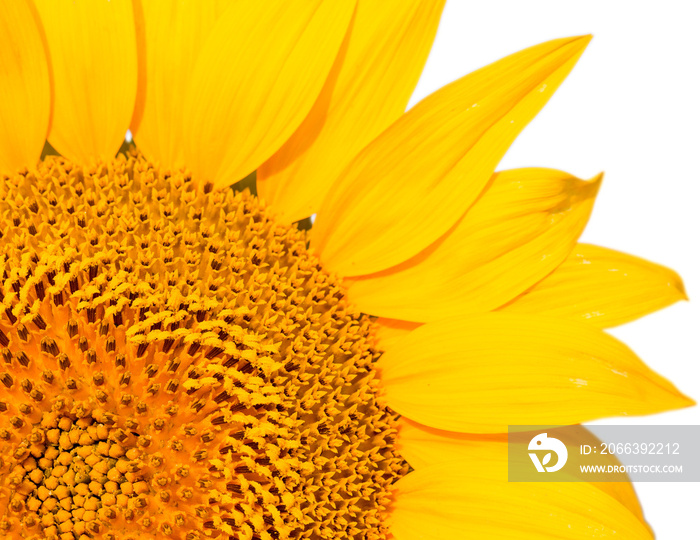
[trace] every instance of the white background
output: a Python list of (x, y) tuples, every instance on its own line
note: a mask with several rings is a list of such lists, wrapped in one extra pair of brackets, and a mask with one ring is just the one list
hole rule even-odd
[[(632, 253), (674, 268), (684, 279), (691, 302), (683, 302), (629, 324), (611, 330), (653, 368), (673, 381), (683, 393), (700, 401), (700, 240), (700, 176), (696, 159), (700, 150), (700, 1), (584, 0), (448, 0), (436, 41), (412, 104), (450, 81), (513, 52), (549, 39), (591, 33), (595, 36), (576, 68), (535, 121), (525, 130), (502, 161), (499, 169), (528, 166), (543, 166), (561, 169), (585, 179), (602, 171), (606, 173), (590, 223), (581, 240)], [(699, 539), (700, 483), (642, 483), (635, 485), (648, 519), (660, 540)], [(612, 424), (700, 424), (700, 407), (652, 416), (606, 420)]]

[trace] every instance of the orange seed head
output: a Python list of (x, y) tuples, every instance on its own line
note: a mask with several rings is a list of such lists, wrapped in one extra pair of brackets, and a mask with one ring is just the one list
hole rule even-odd
[(405, 472), (405, 464), (393, 448), (396, 416), (378, 402), (371, 319), (355, 314), (344, 300), (343, 290), (307, 250), (304, 232), (277, 224), (254, 195), (199, 186), (184, 172), (166, 173), (133, 152), (93, 167), (79, 167), (61, 158), (47, 157), (35, 171), (0, 179), (0, 243), (3, 260), (0, 301), (0, 535), (7, 538), (53, 538), (61, 540), (163, 538), (194, 540), (207, 537), (266, 540), (294, 538), (385, 538), (383, 522), (392, 483)]

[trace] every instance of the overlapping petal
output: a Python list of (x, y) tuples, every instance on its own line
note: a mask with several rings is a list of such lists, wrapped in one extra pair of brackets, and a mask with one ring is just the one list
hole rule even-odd
[(507, 462), (507, 447), (508, 437), (507, 433), (487, 434), (462, 433), (442, 430), (422, 425), (403, 416), (399, 421), (398, 435), (396, 444), (401, 454), (414, 469), (423, 469), (432, 465), (443, 463), (460, 463), (464, 466), (471, 466), (478, 467), (478, 461), (485, 459), (489, 460), (498, 459)]
[(35, 165), (40, 156), (49, 127), (51, 111), (51, 82), (43, 31), (32, 3), (21, 0), (5, 4), (0, 19), (0, 172), (8, 173), (23, 167)]
[(191, 76), (191, 83), (184, 100), (185, 159), (188, 166), (197, 177), (220, 186), (230, 185), (254, 170), (277, 150), (303, 121), (318, 97), (336, 58), (355, 9), (355, 0), (273, 0), (262, 2), (255, 0), (242, 0), (233, 3), (219, 19), (202, 48)]
[(566, 260), (552, 273), (529, 290), (501, 308), (502, 311), (514, 313), (535, 313), (584, 321), (599, 327), (610, 327), (631, 321), (686, 298), (682, 281), (676, 272), (663, 266), (613, 250), (586, 244), (578, 244)]
[[(401, 454), (410, 464), (412, 468), (419, 470), (435, 465), (451, 463), (455, 467), (478, 469), (482, 462), (500, 461), (505, 469), (509, 458), (508, 444), (522, 446), (521, 451), (516, 450), (512, 452), (511, 461), (519, 454), (526, 465), (531, 466), (527, 453), (527, 443), (510, 441), (507, 434), (482, 434), (460, 433), (441, 430), (422, 425), (402, 417), (399, 421), (397, 445)], [(625, 476), (628, 480), (624, 482), (592, 482), (591, 484), (616, 499), (644, 523), (644, 516), (641, 506), (629, 477)], [(598, 439), (584, 426), (577, 426), (558, 431), (556, 437), (571, 449)], [(613, 455), (607, 455), (608, 460), (611, 464), (620, 465), (619, 460)]]
[(319, 98), (307, 117), (291, 138), (258, 170), (258, 194), (277, 209), (279, 219), (290, 222), (304, 218), (316, 212), (322, 200), (342, 170), (361, 149), (403, 113), (419, 77), (437, 28), (444, 0), (361, 0), (347, 37), (346, 50), (340, 54)]
[(386, 317), (422, 322), (469, 313), (485, 312), (497, 308), (517, 296), (550, 273), (567, 257), (587, 223), (600, 182), (600, 176), (590, 181), (583, 181), (557, 170), (532, 168), (498, 172), (483, 195), (447, 235), (415, 257), (396, 267), (372, 276), (365, 276), (351, 283), (349, 293), (352, 302), (365, 312)]
[(593, 537), (612, 537), (642, 539), (650, 539), (654, 536), (634, 506), (630, 507), (607, 488), (583, 482), (507, 482), (507, 469), (502, 456), (494, 446), (504, 443), (491, 443), (491, 448), (483, 445), (464, 447), (465, 462), (461, 466), (455, 462), (434, 464), (411, 472), (397, 483), (395, 498), (391, 516), (390, 530), (396, 540), (441, 540), (445, 538), (462, 538), (466, 529), (470, 537), (506, 539), (539, 539), (543, 538), (586, 539)]
[(407, 321), (383, 318), (379, 317), (375, 322), (374, 326), (376, 329), (375, 337), (377, 341), (377, 345), (380, 350), (385, 350), (393, 344), (397, 340), (399, 340), (416, 328), (421, 324)]
[(347, 167), (322, 205), (311, 236), (312, 245), (318, 250), (326, 267), (346, 276), (374, 273), (401, 263), (423, 250), (445, 233), (463, 214), (484, 188), (500, 159), (517, 135), (544, 105), (572, 68), (588, 42), (589, 37), (555, 40), (522, 51), (464, 77), (429, 96), (404, 115), (361, 152)]
[(114, 156), (122, 144), (132, 116), (137, 90), (137, 47), (132, 0), (88, 1), (35, 0), (45, 30), (50, 53), (55, 92), (54, 109), (49, 141), (62, 155), (78, 163), (86, 164), (98, 159), (108, 160)]
[(425, 425), (451, 431), (478, 433), (504, 432), (507, 425), (567, 425), (607, 416), (648, 414), (691, 405), (693, 401), (684, 396), (668, 381), (648, 368), (629, 348), (614, 338), (587, 324), (547, 317), (498, 313), (470, 316), (423, 325), (392, 345), (379, 360), (382, 383), (389, 406), (400, 414)]
[(141, 151), (150, 159), (168, 167), (179, 167), (184, 165), (184, 155), (185, 135), (183, 123), (183, 110), (185, 93), (192, 79), (192, 73), (200, 51), (214, 25), (229, 3), (224, 0), (203, 0), (176, 2), (169, 0), (149, 0), (142, 2), (145, 43), (140, 53), (145, 64), (145, 79), (139, 88), (138, 105), (144, 109), (136, 127), (132, 126), (136, 143)]

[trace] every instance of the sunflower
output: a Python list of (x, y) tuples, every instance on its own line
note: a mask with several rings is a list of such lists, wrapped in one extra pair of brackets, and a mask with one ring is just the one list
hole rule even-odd
[[(603, 416), (652, 413), (693, 403), (601, 328), (622, 324), (685, 297), (681, 280), (672, 270), (616, 251), (577, 243), (601, 181), (539, 168), (493, 172), (511, 142), (548, 100), (581, 55), (590, 37), (560, 39), (532, 47), (463, 77), (404, 112), (433, 40), (444, 2), (437, 0), (282, 0), (219, 2), (13, 0), (4, 4), (0, 22), (0, 245), (4, 263), (0, 292), (0, 529), (4, 538), (47, 538), (64, 540), (160, 538), (308, 539), (528, 538), (651, 537), (631, 484), (507, 484), (504, 433), (509, 424), (576, 424)], [(245, 176), (256, 191), (229, 189)], [(121, 146), (130, 127), (136, 146)]]

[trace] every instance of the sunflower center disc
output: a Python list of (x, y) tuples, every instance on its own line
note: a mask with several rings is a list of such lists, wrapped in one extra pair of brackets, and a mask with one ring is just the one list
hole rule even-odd
[(88, 169), (51, 156), (42, 162), (38, 171), (0, 180), (0, 242), (3, 258), (0, 316), (0, 534), (10, 538), (58, 538), (62, 540), (162, 538), (194, 539), (208, 537), (266, 540), (293, 538), (383, 538), (391, 484), (407, 470), (394, 448), (396, 416), (378, 402), (371, 320), (350, 310), (338, 285), (307, 251), (304, 232), (277, 224), (252, 194), (199, 188), (185, 173), (166, 174), (134, 153)]

